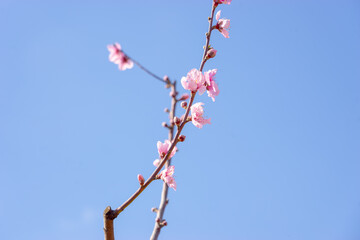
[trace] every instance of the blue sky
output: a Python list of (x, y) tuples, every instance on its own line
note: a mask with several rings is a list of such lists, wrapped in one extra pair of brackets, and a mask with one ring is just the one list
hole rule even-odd
[[(204, 70), (218, 68), (217, 80), (221, 92), (214, 103), (205, 95), (196, 97), (196, 101), (204, 102), (206, 114), (213, 122), (200, 130), (190, 124), (185, 127), (186, 142), (181, 143), (173, 161), (178, 189), (169, 193), (170, 203), (164, 215), (169, 224), (161, 233), (161, 239), (326, 240), (360, 240), (360, 138), (360, 28), (359, 1), (234, 0), (230, 6), (220, 6), (222, 17), (231, 19), (230, 39), (226, 39), (215, 31), (210, 43), (218, 52), (216, 58), (206, 64)], [(2, 0), (0, 4), (0, 167), (0, 235), (2, 239), (67, 239), (102, 239), (102, 212), (107, 205), (117, 207), (135, 191), (138, 185), (136, 175), (141, 172), (146, 178), (154, 169), (152, 162), (157, 156), (156, 142), (166, 140), (167, 132), (160, 124), (168, 118), (162, 110), (169, 105), (168, 89), (137, 68), (121, 72), (108, 59), (107, 45), (118, 41), (127, 53), (157, 74), (179, 80), (191, 69), (200, 65), (211, 1), (59, 1), (16, 1)], [(148, 239), (152, 231), (155, 215), (149, 210), (159, 204), (162, 183), (158, 181), (152, 184), (115, 222), (116, 239)]]

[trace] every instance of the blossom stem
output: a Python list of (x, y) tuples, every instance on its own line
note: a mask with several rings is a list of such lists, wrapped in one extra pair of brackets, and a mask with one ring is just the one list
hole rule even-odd
[(122, 51), (125, 55), (127, 57), (133, 61), (139, 68), (147, 73), (156, 79), (162, 82), (167, 83), (164, 79), (151, 72), (151, 71), (146, 68), (141, 64), (137, 61), (132, 58), (123, 51)]

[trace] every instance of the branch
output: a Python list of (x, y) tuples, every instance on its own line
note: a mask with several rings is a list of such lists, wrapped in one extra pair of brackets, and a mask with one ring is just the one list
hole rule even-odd
[[(163, 217), (166, 206), (168, 202), (167, 196), (168, 194), (168, 187), (166, 183), (164, 181), (162, 191), (160, 204), (157, 213), (155, 224), (152, 235), (151, 234), (150, 240), (157, 240), (159, 236), (161, 229), (164, 225), (160, 224), (163, 222)], [(207, 53), (209, 45), (212, 28), (212, 25), (214, 13), (216, 6), (213, 2), (211, 13), (211, 17), (209, 19), (209, 29), (207, 33), (206, 34), (206, 44), (204, 50), (203, 57), (201, 62), (199, 71), (202, 71), (205, 63), (207, 59), (206, 58)], [(173, 121), (171, 121), (174, 117), (175, 115), (175, 107), (177, 102), (175, 96), (173, 96), (172, 99), (172, 107), (170, 111), (170, 115), (171, 126), (169, 129), (169, 141), (172, 141), (173, 131), (174, 125)], [(176, 92), (176, 85), (175, 81), (171, 86), (172, 88), (172, 92)], [(166, 167), (168, 167), (171, 163), (171, 159), (166, 163)], [(192, 102), (188, 105), (188, 109), (190, 109)], [(184, 121), (186, 121), (187, 115), (184, 117)], [(167, 151), (170, 152), (171, 150)]]
[(211, 13), (211, 17), (209, 19), (209, 25), (208, 32), (206, 34), (206, 44), (204, 48), (204, 51), (202, 59), (200, 66), (199, 71), (202, 72), (205, 62), (207, 61), (206, 56), (206, 55), (208, 51), (210, 41), (211, 33), (213, 29), (212, 26), (214, 14), (215, 10), (217, 6), (217, 5), (214, 1), (213, 3)]
[(141, 69), (156, 79), (167, 84), (170, 82), (166, 81), (162, 78), (153, 73), (137, 61), (130, 57), (122, 50), (121, 50), (125, 55), (126, 57), (130, 59)]
[[(168, 186), (164, 181), (161, 195), (161, 199), (159, 207), (157, 213), (155, 224), (152, 235), (151, 235), (150, 239), (157, 239), (160, 233), (161, 228), (165, 225), (162, 224), (163, 217), (168, 201), (167, 194), (168, 196), (168, 191), (169, 187)], [(176, 90), (176, 81), (174, 81), (171, 85), (172, 100), (171, 101), (171, 109), (169, 113), (170, 124), (169, 131), (169, 135), (168, 137), (170, 142), (174, 141), (173, 140), (174, 126), (175, 126), (174, 119), (176, 111), (176, 105), (178, 101), (176, 98), (177, 93)], [(170, 159), (166, 162), (165, 167), (167, 167), (171, 165), (171, 159)]]
[(189, 104), (189, 106), (186, 111), (185, 116), (182, 122), (179, 127), (170, 147), (169, 148), (167, 153), (164, 157), (159, 164), (159, 165), (151, 175), (145, 182), (128, 200), (124, 202), (121, 206), (114, 210), (115, 212), (115, 218), (130, 204), (140, 195), (142, 191), (146, 189), (149, 184), (156, 179), (156, 175), (158, 174), (169, 158), (169, 157), (172, 152), (172, 151), (178, 142), (178, 139), (180, 135), (183, 128), (187, 122), (186, 119), (188, 116), (190, 111), (190, 107), (192, 104), (196, 94), (196, 92), (192, 92)]
[[(183, 119), (177, 130), (175, 137), (171, 139), (171, 145), (168, 150), (167, 154), (162, 159), (158, 166), (148, 179), (145, 182), (145, 183), (138, 188), (133, 195), (120, 206), (113, 211), (109, 205), (104, 212), (104, 228), (105, 240), (114, 240), (113, 220), (133, 202), (148, 186), (151, 182), (157, 179), (156, 177), (165, 164), (170, 165), (167, 161), (170, 161), (169, 157), (177, 143), (178, 143), (181, 132), (185, 125), (188, 121), (187, 119), (189, 115), (192, 104), (196, 95), (196, 91), (191, 92), (191, 96)], [(202, 71), (205, 63), (207, 61), (206, 56), (208, 50), (212, 28), (212, 24), (213, 20), (214, 12), (217, 5), (213, 2), (211, 13), (211, 17), (209, 19), (209, 29), (206, 35), (206, 43), (202, 60), (200, 66), (199, 71)], [(165, 83), (169, 84), (169, 82), (157, 76), (148, 70), (136, 61), (131, 60), (136, 64), (143, 70), (155, 78)], [(160, 232), (160, 229), (155, 225), (154, 231), (151, 237), (152, 240), (157, 239)], [(161, 203), (163, 203), (163, 198), (166, 206), (167, 190), (169, 189), (165, 186), (162, 193), (162, 198)], [(163, 215), (165, 208), (165, 206), (163, 206), (161, 215)], [(171, 124), (172, 131), (174, 129), (173, 122)], [(169, 138), (173, 135), (173, 131), (171, 134), (169, 131)], [(175, 89), (175, 81), (172, 85), (173, 85)], [(174, 115), (175, 113), (175, 105), (174, 107)], [(174, 104), (176, 105), (176, 101)], [(157, 223), (161, 221), (157, 221)]]

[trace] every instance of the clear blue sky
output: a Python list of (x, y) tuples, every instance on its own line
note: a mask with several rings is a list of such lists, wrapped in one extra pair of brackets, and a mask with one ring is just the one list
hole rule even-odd
[[(195, 100), (205, 102), (206, 114), (213, 122), (200, 130), (189, 124), (184, 131), (187, 138), (175, 156), (177, 191), (170, 190), (170, 203), (165, 215), (169, 225), (161, 232), (161, 239), (320, 240), (359, 240), (360, 233), (360, 2), (355, 0), (272, 0), (234, 0), (230, 6), (221, 6), (223, 17), (231, 19), (230, 40), (215, 32), (210, 44), (219, 51), (216, 58), (204, 66), (206, 70), (218, 68), (217, 80), (221, 92), (214, 103), (205, 94)], [(103, 239), (102, 212), (107, 205), (117, 207), (133, 193), (138, 185), (136, 174), (141, 173), (147, 178), (154, 169), (152, 161), (157, 158), (156, 141), (166, 139), (167, 133), (160, 124), (168, 118), (162, 109), (169, 106), (168, 90), (137, 68), (121, 72), (108, 59), (107, 43), (119, 42), (127, 53), (160, 76), (167, 75), (179, 81), (191, 68), (199, 68), (212, 1), (87, 1), (1, 0), (0, 6), (0, 238), (10, 240), (44, 240)], [(148, 239), (152, 231), (155, 215), (149, 210), (159, 204), (161, 185), (159, 181), (152, 184), (115, 222), (116, 239)]]

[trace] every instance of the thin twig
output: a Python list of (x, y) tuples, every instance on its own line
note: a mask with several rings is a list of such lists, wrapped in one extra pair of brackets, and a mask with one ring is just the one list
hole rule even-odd
[[(164, 182), (163, 185), (160, 204), (157, 212), (156, 219), (159, 219), (159, 221), (155, 221), (154, 229), (150, 238), (150, 240), (157, 239), (160, 233), (162, 226), (160, 223), (162, 222), (166, 206), (167, 206), (168, 200), (167, 195), (168, 197), (168, 189), (169, 189), (168, 185)], [(174, 81), (171, 85), (171, 92), (174, 93), (171, 97), (172, 97), (171, 104), (171, 109), (169, 113), (170, 124), (169, 131), (169, 136), (168, 136), (170, 143), (173, 139), (174, 128), (175, 126), (174, 119), (176, 112), (176, 106), (177, 102), (178, 102), (176, 98), (177, 94), (176, 89), (176, 81)], [(167, 167), (171, 165), (171, 159), (170, 159), (166, 162), (165, 167)]]
[(156, 79), (162, 82), (167, 83), (164, 79), (151, 72), (151, 71), (146, 68), (141, 64), (137, 61), (130, 57), (122, 50), (121, 50), (125, 55), (127, 57), (130, 59), (141, 69)]
[(210, 41), (210, 39), (211, 33), (213, 29), (212, 26), (214, 14), (215, 10), (217, 6), (217, 5), (214, 1), (213, 3), (211, 13), (211, 17), (209, 19), (209, 25), (208, 32), (206, 34), (206, 44), (205, 46), (203, 55), (199, 70), (200, 71), (202, 72), (204, 65), (207, 60), (206, 57)]

